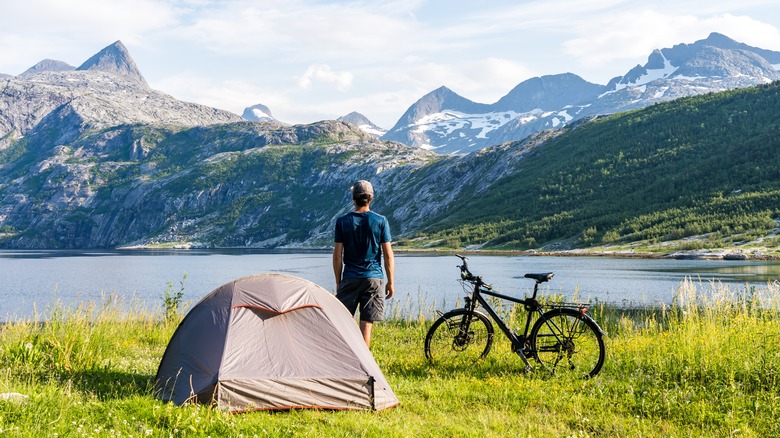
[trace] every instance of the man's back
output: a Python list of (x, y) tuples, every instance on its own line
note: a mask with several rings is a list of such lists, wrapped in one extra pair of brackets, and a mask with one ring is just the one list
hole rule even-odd
[(385, 217), (371, 211), (365, 212), (351, 212), (337, 219), (335, 234), (335, 242), (343, 243), (344, 249), (343, 261), (344, 265), (343, 278), (384, 278), (381, 263), (381, 243), (391, 242), (391, 236), (388, 222)]

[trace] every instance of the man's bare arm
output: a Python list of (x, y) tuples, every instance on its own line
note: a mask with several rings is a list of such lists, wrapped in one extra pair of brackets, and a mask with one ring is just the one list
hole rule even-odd
[(382, 249), (384, 261), (384, 266), (386, 274), (386, 283), (385, 287), (387, 299), (392, 298), (394, 294), (394, 255), (391, 242), (383, 242), (382, 245)]
[(336, 290), (338, 290), (342, 277), (342, 269), (343, 247), (343, 243), (336, 242), (334, 246), (332, 264), (333, 262), (333, 270), (335, 278)]

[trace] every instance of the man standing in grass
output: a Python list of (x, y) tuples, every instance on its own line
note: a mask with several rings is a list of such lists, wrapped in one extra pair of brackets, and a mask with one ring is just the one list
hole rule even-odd
[[(362, 180), (355, 183), (351, 189), (355, 210), (337, 219), (335, 229), (335, 242), (333, 254), (333, 266), (336, 283), (336, 297), (345, 305), (353, 316), (359, 307), (360, 317), (360, 329), (366, 345), (370, 347), (373, 322), (383, 320), (385, 299), (390, 299), (394, 294), (394, 256), (391, 244), (391, 236), (389, 224), (386, 218), (370, 210), (370, 204), (373, 200), (374, 191), (370, 182)], [(384, 294), (382, 285), (384, 277), (381, 263), (383, 257), (386, 279), (384, 286)]]

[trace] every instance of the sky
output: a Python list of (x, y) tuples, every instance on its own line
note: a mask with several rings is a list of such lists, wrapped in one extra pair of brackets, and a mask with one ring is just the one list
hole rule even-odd
[(199, 103), (241, 114), (246, 107), (260, 103), (269, 107), (275, 119), (292, 124), (311, 123), (357, 111), (385, 129), (391, 128), (411, 105), (430, 91), (444, 85), (464, 97), (480, 103), (494, 103), (522, 81), (534, 77), (571, 72), (590, 82), (604, 84), (639, 64), (644, 65), (652, 50), (697, 41), (716, 31), (747, 45), (780, 51), (780, 9), (775, 0), (494, 0), (486, 2), (455, 0), (383, 0), (369, 1), (269, 0), (0, 0), (0, 73), (17, 75), (44, 59), (56, 59), (77, 66), (114, 41), (122, 41), (151, 87), (185, 101)]

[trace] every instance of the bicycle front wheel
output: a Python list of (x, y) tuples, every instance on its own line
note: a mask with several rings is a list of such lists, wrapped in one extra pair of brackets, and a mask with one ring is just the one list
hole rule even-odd
[(429, 330), (425, 339), (425, 356), (431, 363), (453, 365), (467, 365), (475, 362), (484, 357), (489, 353), (492, 343), (494, 331), (492, 323), (484, 314), (477, 312), (470, 312), (465, 309), (455, 309), (445, 314), (436, 320)]
[(592, 377), (598, 374), (605, 360), (605, 348), (602, 332), (591, 318), (576, 310), (563, 308), (550, 310), (542, 315), (533, 326), (530, 336), (531, 348), (538, 362), (551, 373), (568, 375), (580, 377)]

